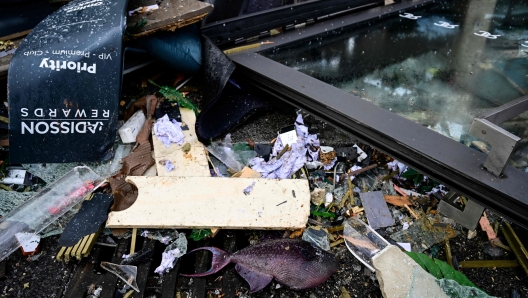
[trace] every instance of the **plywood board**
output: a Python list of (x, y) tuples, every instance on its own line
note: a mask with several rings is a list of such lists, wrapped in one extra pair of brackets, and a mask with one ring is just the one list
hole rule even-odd
[[(310, 211), (310, 195), (308, 181), (303, 179), (284, 179), (280, 180), (272, 179), (204, 177), (136, 177), (128, 176), (127, 181), (137, 186), (139, 195), (135, 203), (128, 209), (109, 214), (106, 226), (110, 228), (218, 228), (241, 229), (296, 229), (305, 227)], [(254, 183), (253, 188), (247, 195), (243, 192)]]
[[(188, 129), (183, 131), (185, 138), (185, 143), (189, 143), (192, 147), (188, 153), (184, 153), (181, 145), (173, 144), (168, 148), (153, 134), (154, 157), (156, 162), (158, 176), (182, 176), (205, 177), (210, 176), (210, 173), (207, 158), (203, 144), (199, 142), (195, 130), (196, 117), (193, 111), (184, 108), (180, 108), (183, 123)], [(174, 164), (175, 169), (169, 172), (165, 170), (162, 160), (169, 160)]]
[[(195, 0), (166, 0), (161, 2), (159, 9), (146, 13), (138, 14), (127, 18), (127, 26), (129, 29), (146, 17), (148, 23), (131, 36), (141, 36), (152, 33), (159, 30), (174, 30), (201, 20), (214, 8), (211, 4)], [(128, 5), (129, 11), (140, 7), (155, 4), (155, 2), (147, 0), (131, 0)]]

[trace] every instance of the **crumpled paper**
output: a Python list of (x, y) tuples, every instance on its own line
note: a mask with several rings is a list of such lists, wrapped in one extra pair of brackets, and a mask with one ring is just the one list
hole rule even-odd
[(174, 242), (167, 246), (165, 250), (162, 254), (162, 260), (160, 266), (157, 267), (154, 272), (160, 274), (167, 273), (173, 268), (175, 264), (177, 259), (184, 255), (187, 251), (187, 245), (188, 243), (184, 233), (180, 233), (178, 238)]
[(296, 132), (298, 137), (296, 142), (291, 145), (291, 149), (282, 154), (278, 160), (277, 157), (284, 147), (280, 138), (277, 138), (272, 149), (271, 158), (267, 163), (263, 158), (255, 157), (249, 161), (249, 166), (254, 170), (261, 173), (263, 178), (274, 178), (285, 179), (290, 177), (309, 161), (317, 161), (319, 158), (319, 148), (316, 152), (310, 150), (307, 148), (320, 147), (320, 142), (315, 134), (312, 135), (308, 133), (308, 128), (305, 126), (301, 113), (297, 117), (295, 124)]
[(154, 131), (159, 140), (169, 149), (171, 143), (175, 143), (181, 146), (184, 142), (184, 136), (183, 132), (181, 128), (181, 123), (173, 119), (172, 122), (169, 118), (167, 114), (161, 118), (157, 120), (154, 126)]

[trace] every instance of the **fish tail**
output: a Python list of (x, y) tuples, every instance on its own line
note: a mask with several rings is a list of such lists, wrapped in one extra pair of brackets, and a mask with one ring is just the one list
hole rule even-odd
[(203, 247), (192, 250), (189, 253), (200, 250), (207, 250), (213, 253), (211, 268), (207, 271), (201, 273), (191, 274), (180, 274), (181, 276), (190, 277), (201, 277), (213, 274), (219, 271), (223, 268), (230, 263), (231, 259), (229, 253), (215, 247)]

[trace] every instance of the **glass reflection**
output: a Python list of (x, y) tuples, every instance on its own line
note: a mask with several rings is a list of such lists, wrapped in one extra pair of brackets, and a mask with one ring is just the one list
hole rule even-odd
[[(387, 109), (456, 140), (484, 151), (488, 150), (487, 146), (468, 133), (474, 117), (488, 110), (525, 95), (528, 89), (528, 1), (466, 0), (438, 4), (378, 21), (365, 23), (349, 28), (339, 29), (296, 43), (266, 51), (261, 54)], [(500, 125), (522, 139), (520, 146), (512, 158), (512, 165), (524, 168), (528, 167), (528, 112)]]
[[(315, 0), (205, 0), (203, 1), (214, 5), (213, 12), (209, 13), (205, 21), (206, 24), (246, 15), (284, 6), (296, 4), (311, 1), (317, 1)], [(325, 0), (318, 0), (323, 1)]]

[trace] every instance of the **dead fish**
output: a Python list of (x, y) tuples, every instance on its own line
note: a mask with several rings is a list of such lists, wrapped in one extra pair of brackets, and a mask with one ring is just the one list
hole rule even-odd
[(294, 289), (304, 289), (318, 286), (327, 280), (338, 268), (339, 264), (334, 255), (312, 245), (308, 242), (296, 239), (278, 239), (265, 241), (230, 254), (215, 247), (204, 247), (195, 249), (191, 252), (199, 250), (207, 250), (213, 253), (211, 269), (203, 273), (191, 274), (180, 274), (189, 277), (201, 277), (216, 273), (231, 262), (236, 263), (235, 270), (249, 283), (251, 292), (259, 291), (268, 285), (273, 279)]

